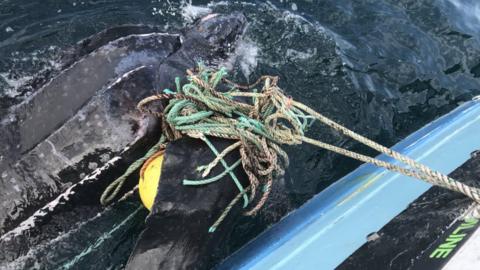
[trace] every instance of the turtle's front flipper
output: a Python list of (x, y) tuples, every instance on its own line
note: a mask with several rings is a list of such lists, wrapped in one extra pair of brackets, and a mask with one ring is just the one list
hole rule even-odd
[[(40, 207), (83, 178), (82, 173), (88, 173), (95, 169), (96, 165), (85, 167), (79, 163), (92, 163), (87, 159), (94, 158), (98, 163), (102, 151), (115, 154), (128, 145), (134, 144), (136, 139), (140, 139), (149, 125), (135, 119), (136, 105), (142, 98), (154, 94), (152, 80), (158, 66), (181, 45), (179, 35), (151, 34), (121, 38), (102, 47), (66, 69), (25, 101), (11, 108), (9, 113), (0, 122), (0, 170), (0, 197), (4, 201), (0, 210), (0, 233), (11, 230)], [(66, 170), (80, 173), (65, 177), (61, 173)]]
[[(173, 142), (168, 145), (165, 152), (160, 181), (156, 198), (151, 213), (146, 222), (146, 228), (141, 235), (127, 265), (126, 269), (207, 269), (213, 251), (221, 248), (222, 238), (229, 234), (230, 226), (235, 213), (231, 213), (215, 233), (208, 233), (209, 228), (238, 193), (237, 189), (232, 179), (227, 176), (214, 183), (202, 186), (186, 186), (181, 183), (183, 179), (202, 179), (201, 174), (195, 169), (199, 166), (206, 165), (216, 157), (203, 141), (189, 138), (185, 138)], [(229, 146), (233, 141), (213, 138), (211, 140), (219, 151)], [(235, 152), (228, 155), (225, 160), (230, 166), (240, 158), (239, 152)], [(239, 166), (233, 173), (246, 185), (247, 177)], [(217, 165), (209, 175), (216, 176), (225, 170), (222, 165)], [(240, 203), (231, 212), (237, 212), (241, 210)]]
[(65, 53), (62, 57), (61, 63), (64, 68), (69, 66), (77, 61), (81, 58), (89, 54), (103, 46), (119, 38), (124, 37), (131, 35), (134, 35), (163, 32), (158, 28), (160, 27), (145, 25), (121, 25), (109, 28), (102, 31), (84, 39), (80, 41), (74, 46), (65, 52)]
[[(118, 40), (103, 47), (75, 64), (70, 68), (64, 71), (24, 102), (11, 109), (11, 116), (0, 123), (2, 129), (1, 134), (13, 131), (15, 136), (10, 136), (12, 141), (5, 144), (18, 146), (16, 151), (22, 153), (27, 152), (53, 132), (70, 118), (95, 95), (102, 90), (108, 89), (109, 85), (129, 73), (142, 66), (155, 66), (160, 64), (164, 59), (177, 50), (180, 45), (179, 37), (174, 35), (152, 34), (148, 36), (132, 36)], [(3, 154), (5, 149), (1, 149), (0, 154)]]
[(139, 35), (162, 32), (160, 27), (145, 25), (120, 25), (114, 27), (108, 28), (100, 32), (86, 38), (80, 41), (76, 44), (62, 49), (61, 55), (57, 56), (54, 61), (57, 63), (54, 68), (48, 68), (44, 70), (40, 70), (34, 77), (23, 85), (19, 87), (17, 91), (19, 95), (14, 97), (2, 96), (0, 99), (0, 119), (5, 115), (9, 107), (20, 102), (29, 95), (44, 86), (62, 71), (72, 66), (79, 61), (103, 46), (120, 38), (132, 35)]

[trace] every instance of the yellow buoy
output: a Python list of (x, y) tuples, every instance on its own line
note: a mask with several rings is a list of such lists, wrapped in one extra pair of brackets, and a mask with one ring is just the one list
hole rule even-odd
[(143, 204), (147, 209), (151, 211), (155, 198), (157, 194), (158, 185), (160, 181), (162, 165), (163, 163), (163, 152), (162, 152), (155, 155), (148, 160), (145, 164), (140, 173), (139, 188), (140, 197)]

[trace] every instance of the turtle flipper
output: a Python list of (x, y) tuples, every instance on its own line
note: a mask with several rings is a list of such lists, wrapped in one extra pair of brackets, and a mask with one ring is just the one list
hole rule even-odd
[(80, 41), (69, 49), (67, 49), (65, 54), (61, 57), (62, 61), (61, 62), (64, 69), (74, 63), (83, 57), (89, 54), (103, 46), (117, 39), (131, 35), (147, 34), (149, 33), (162, 32), (160, 27), (147, 25), (120, 25), (105, 29), (102, 31), (94, 34)]
[[(186, 186), (182, 184), (182, 179), (201, 179), (200, 173), (195, 169), (199, 166), (207, 164), (216, 157), (205, 143), (200, 140), (189, 138), (185, 138), (173, 142), (168, 145), (165, 152), (160, 181), (152, 211), (146, 221), (146, 228), (142, 233), (129, 260), (126, 269), (205, 269), (210, 267), (211, 255), (215, 249), (221, 248), (222, 238), (230, 234), (227, 232), (233, 228), (229, 225), (241, 209), (240, 204), (234, 207), (222, 224), (215, 233), (208, 233), (209, 228), (239, 192), (229, 175), (216, 182), (203, 186)], [(229, 146), (233, 141), (211, 138), (212, 142), (219, 151)], [(232, 152), (224, 160), (230, 165), (240, 158), (239, 152)], [(242, 169), (238, 168), (233, 173), (246, 185), (247, 177)], [(225, 170), (220, 164), (212, 170), (211, 175), (217, 175)]]

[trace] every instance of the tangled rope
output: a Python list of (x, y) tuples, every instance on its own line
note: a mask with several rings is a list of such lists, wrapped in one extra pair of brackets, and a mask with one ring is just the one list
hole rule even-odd
[[(181, 86), (178, 78), (176, 82), (176, 91), (165, 90), (163, 94), (154, 95), (141, 101), (138, 105), (139, 111), (159, 117), (163, 120), (163, 132), (165, 140), (172, 140), (185, 136), (201, 139), (206, 143), (216, 156), (210, 163), (196, 168), (201, 172), (203, 178), (209, 176), (211, 169), (220, 164), (226, 169), (221, 174), (205, 179), (183, 180), (183, 185), (204, 185), (217, 181), (227, 175), (231, 177), (240, 192), (208, 231), (213, 232), (227, 215), (235, 203), (243, 198), (245, 209), (250, 203), (256, 202), (244, 215), (255, 215), (265, 203), (271, 191), (273, 181), (283, 174), (289, 162), (288, 155), (282, 150), (281, 145), (295, 145), (307, 143), (364, 162), (369, 163), (461, 193), (480, 203), (480, 190), (462, 183), (356, 133), (324, 116), (305, 105), (285, 95), (277, 85), (278, 77), (263, 76), (254, 85), (247, 87), (240, 86), (226, 79), (227, 72), (223, 69), (215, 71), (200, 65), (196, 71), (187, 71), (189, 83)], [(316, 120), (351, 138), (407, 165), (403, 167), (328, 144), (305, 136), (306, 132)], [(235, 140), (233, 144), (219, 153), (207, 137), (214, 137)], [(244, 188), (233, 172), (240, 164), (248, 177), (249, 186)], [(237, 149), (242, 157), (232, 165), (226, 164), (224, 157)], [(162, 112), (150, 109), (155, 101), (169, 102)], [(263, 89), (246, 92), (241, 92), (263, 82)], [(227, 91), (218, 92), (217, 87), (227, 87)], [(250, 102), (244, 102), (240, 99), (248, 99)], [(476, 215), (480, 215), (477, 206)]]

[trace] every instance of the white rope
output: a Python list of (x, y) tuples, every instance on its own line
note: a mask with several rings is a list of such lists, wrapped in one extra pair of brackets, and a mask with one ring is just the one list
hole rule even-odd
[(458, 219), (464, 220), (472, 218), (479, 219), (480, 219), (480, 204), (474, 202), (469, 205), (469, 206)]

